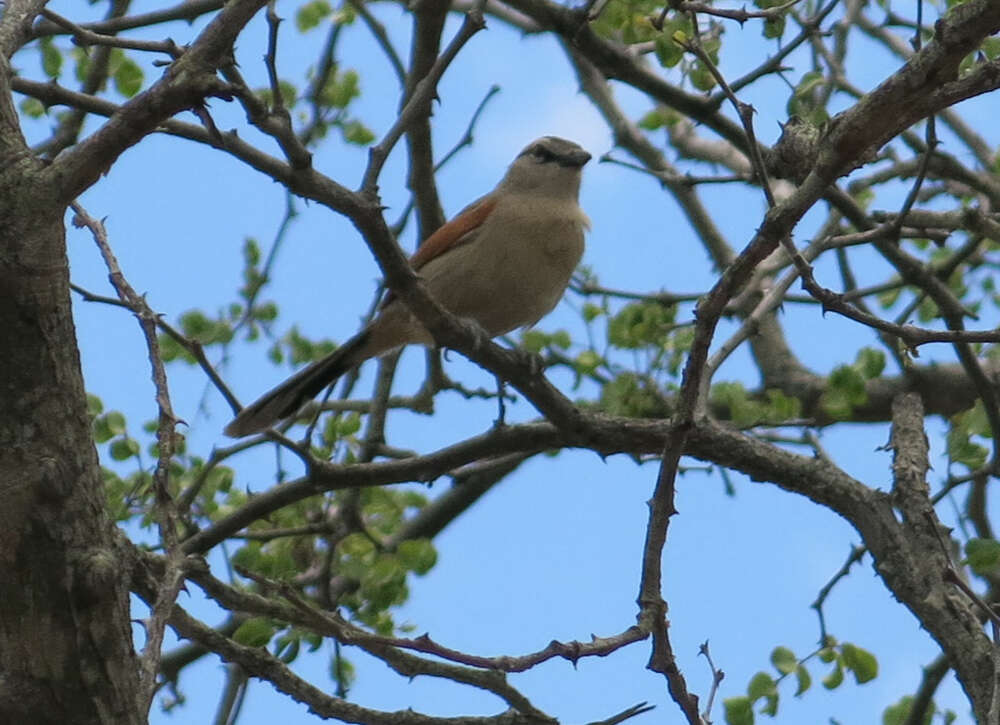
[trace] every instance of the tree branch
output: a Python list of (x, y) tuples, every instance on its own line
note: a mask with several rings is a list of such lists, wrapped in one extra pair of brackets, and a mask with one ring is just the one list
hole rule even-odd
[(206, 97), (215, 95), (225, 97), (229, 95), (228, 87), (216, 77), (215, 72), (225, 61), (237, 36), (267, 0), (235, 0), (224, 7), (179, 59), (173, 63), (161, 79), (120, 107), (106, 123), (86, 139), (57, 158), (46, 171), (59, 199), (73, 199), (96, 181), (118, 157), (123, 152), (154, 131), (162, 122), (181, 110), (199, 107)]

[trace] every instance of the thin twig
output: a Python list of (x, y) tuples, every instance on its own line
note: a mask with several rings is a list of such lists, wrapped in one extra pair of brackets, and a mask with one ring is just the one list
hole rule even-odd
[(175, 59), (182, 55), (182, 50), (169, 38), (163, 41), (135, 40), (113, 35), (107, 35), (95, 32), (77, 24), (62, 16), (46, 8), (42, 10), (42, 16), (61, 28), (72, 34), (74, 42), (81, 46), (96, 45), (135, 50), (164, 53)]
[(860, 562), (867, 550), (866, 546), (852, 546), (849, 555), (840, 568), (820, 590), (811, 606), (818, 614), (820, 630), (819, 645), (824, 647), (827, 639), (827, 631), (823, 609), (826, 600), (839, 581), (847, 576), (854, 564)]
[(386, 56), (401, 86), (405, 86), (407, 74), (399, 55), (390, 40), (383, 24), (374, 17), (368, 9), (365, 0), (349, 0), (350, 4), (358, 13), (376, 40)]
[[(480, 118), (488, 103), (500, 90), (499, 85), (492, 85), (474, 111), (462, 135), (455, 144), (434, 165), (434, 171), (438, 172), (443, 168), (464, 148), (471, 147), (475, 140), (474, 132)], [(390, 228), (395, 236), (399, 236), (402, 232), (414, 207), (414, 198), (411, 196), (396, 222), (392, 224)]]
[(169, 471), (175, 448), (175, 427), (179, 420), (173, 412), (170, 400), (167, 379), (156, 333), (156, 315), (143, 297), (137, 294), (123, 274), (108, 241), (106, 230), (102, 222), (90, 216), (77, 201), (70, 205), (75, 215), (73, 222), (77, 227), (86, 227), (91, 233), (109, 271), (109, 278), (123, 304), (136, 316), (145, 339), (151, 366), (158, 413), (157, 438), (158, 454), (156, 467), (152, 475), (154, 494), (154, 511), (162, 540), (166, 550), (165, 566), (157, 597), (151, 608), (150, 617), (144, 621), (146, 639), (140, 661), (142, 690), (139, 712), (147, 712), (157, 689), (156, 680), (165, 628), (171, 612), (184, 581), (185, 556), (180, 547), (177, 514), (169, 489)]
[(705, 3), (688, 0), (673, 0), (665, 3), (665, 7), (659, 16), (653, 19), (653, 24), (658, 30), (662, 30), (665, 17), (669, 10), (674, 10), (678, 12), (699, 13), (736, 21), (742, 24), (751, 19), (761, 19), (770, 20), (779, 18), (789, 9), (802, 0), (790, 0), (784, 4), (756, 11), (748, 11), (744, 9), (737, 9), (719, 8)]
[(708, 640), (707, 640), (699, 646), (699, 654), (705, 657), (709, 665), (712, 676), (712, 686), (710, 690), (702, 717), (707, 723), (711, 722), (710, 717), (714, 702), (715, 697), (718, 691), (719, 687), (725, 676), (724, 670), (717, 669), (713, 661), (710, 653)]
[(470, 38), (486, 26), (483, 17), (483, 6), (486, 0), (481, 0), (466, 15), (461, 28), (433, 65), (427, 75), (416, 84), (407, 102), (400, 112), (395, 123), (386, 133), (381, 141), (370, 149), (369, 163), (364, 175), (361, 189), (370, 194), (374, 193), (377, 186), (377, 180), (390, 152), (414, 119), (424, 112), (436, 93), (437, 84), (451, 63)]

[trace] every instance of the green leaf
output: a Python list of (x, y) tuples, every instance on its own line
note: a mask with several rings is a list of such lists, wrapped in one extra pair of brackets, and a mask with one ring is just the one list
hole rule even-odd
[(415, 539), (402, 542), (397, 549), (397, 555), (405, 567), (419, 575), (424, 575), (436, 564), (437, 558), (436, 551), (429, 539)]
[(276, 320), (279, 312), (277, 304), (272, 301), (256, 304), (253, 309), (253, 318), (258, 321), (265, 322), (270, 322)]
[(301, 640), (299, 636), (291, 637), (287, 635), (282, 635), (276, 643), (275, 656), (286, 664), (292, 663), (297, 657), (299, 653)]
[(639, 127), (648, 131), (654, 131), (666, 125), (666, 118), (658, 109), (654, 109), (642, 116), (638, 122)]
[(809, 672), (804, 665), (799, 665), (796, 669), (797, 688), (794, 694), (797, 697), (801, 695), (810, 688), (812, 682), (810, 673)]
[(142, 70), (139, 65), (129, 58), (124, 57), (119, 64), (113, 75), (114, 84), (117, 91), (126, 98), (130, 98), (136, 95), (141, 89), (144, 75)]
[[(905, 695), (898, 702), (886, 708), (883, 713), (882, 720), (882, 725), (904, 725), (908, 720), (912, 709), (914, 698), (910, 695)], [(931, 725), (936, 711), (936, 707), (933, 702), (930, 702), (921, 721), (921, 725)], [(949, 722), (946, 714), (945, 716), (945, 723)]]
[(267, 645), (276, 630), (269, 619), (258, 617), (253, 617), (242, 623), (232, 635), (232, 639), (238, 643), (250, 647), (262, 647)]
[(751, 404), (748, 393), (742, 384), (735, 382), (721, 382), (712, 386), (710, 397), (713, 406), (728, 406), (730, 417), (736, 419), (737, 417), (744, 418), (739, 413)]
[(206, 478), (206, 485), (213, 491), (225, 493), (229, 491), (234, 481), (234, 470), (228, 467), (219, 465), (212, 469)]
[(103, 402), (98, 396), (87, 393), (87, 411), (89, 416), (95, 417), (103, 412)]
[(45, 115), (46, 111), (45, 107), (42, 102), (35, 98), (24, 98), (19, 105), (20, 111), (25, 115), (31, 118), (39, 118)]
[(867, 402), (867, 395), (865, 387), (865, 379), (857, 369), (852, 366), (841, 365), (834, 369), (829, 377), (828, 382), (829, 387), (843, 392), (849, 402), (855, 405), (862, 405)]
[(724, 699), (725, 722), (729, 725), (753, 725), (754, 721), (754, 714), (750, 697), (735, 697)]
[(349, 143), (361, 146), (366, 146), (372, 143), (375, 139), (375, 134), (359, 121), (350, 121), (343, 126), (343, 131), (344, 139)]
[(90, 71), (91, 65), (89, 49), (81, 46), (76, 46), (70, 50), (70, 56), (75, 62), (74, 76), (77, 81), (81, 82), (85, 81)]
[(93, 434), (96, 443), (101, 444), (110, 440), (115, 435), (110, 429), (106, 416), (99, 416), (93, 420)]
[(885, 368), (886, 360), (885, 353), (880, 350), (868, 347), (864, 347), (859, 351), (856, 359), (855, 366), (866, 380), (874, 379), (880, 376)]
[(950, 459), (965, 466), (971, 470), (977, 470), (984, 466), (989, 453), (986, 448), (971, 441), (969, 434), (958, 425), (953, 424), (947, 435), (947, 453)]
[(338, 657), (334, 655), (331, 657), (330, 674), (332, 679), (345, 689), (349, 688), (353, 683), (356, 677), (354, 665), (342, 656)]
[(768, 39), (780, 39), (784, 34), (786, 23), (786, 17), (783, 15), (776, 18), (767, 18), (764, 23), (763, 30), (763, 36)]
[(770, 657), (770, 661), (777, 671), (783, 675), (787, 675), (796, 670), (798, 666), (798, 660), (795, 654), (789, 649), (780, 645), (773, 650)]
[(521, 339), (521, 346), (527, 351), (537, 354), (541, 352), (545, 349), (547, 343), (548, 337), (543, 331), (535, 329), (527, 329), (522, 332)]
[(852, 672), (858, 684), (863, 684), (876, 678), (878, 673), (878, 663), (874, 655), (866, 650), (849, 643), (842, 644), (841, 652), (843, 665)]
[(179, 320), (182, 331), (184, 335), (204, 345), (229, 342), (233, 335), (232, 327), (228, 322), (211, 319), (199, 310), (191, 310), (182, 314)]
[(963, 428), (972, 434), (988, 438), (992, 435), (990, 423), (983, 404), (982, 399), (977, 399), (973, 407), (960, 414), (956, 417), (960, 422)]
[(841, 665), (838, 661), (835, 668), (825, 677), (820, 681), (826, 689), (831, 690), (835, 689), (842, 684), (844, 677), (843, 667)]
[(654, 52), (662, 67), (670, 68), (676, 66), (684, 56), (684, 49), (671, 37), (663, 34), (658, 36), (654, 41)]
[(826, 84), (826, 78), (824, 74), (817, 71), (809, 71), (803, 75), (799, 82), (795, 87), (794, 96), (799, 97), (808, 96), (816, 89)]
[(902, 287), (898, 287), (879, 293), (876, 298), (883, 309), (886, 309), (894, 305), (902, 294)]
[(867, 401), (867, 395), (864, 376), (854, 366), (840, 365), (832, 371), (827, 381), (827, 389), (821, 397), (821, 406), (825, 413), (832, 418), (840, 420), (848, 418), (856, 406), (864, 405)]
[(359, 78), (357, 71), (349, 69), (341, 73), (332, 74), (321, 91), (320, 99), (323, 104), (331, 107), (341, 109), (346, 108), (349, 102), (360, 95)]
[(581, 375), (587, 375), (592, 373), (603, 363), (601, 358), (594, 350), (585, 350), (577, 355), (575, 362), (575, 371)]
[(340, 541), (337, 546), (342, 555), (354, 558), (361, 558), (373, 553), (375, 548), (370, 538), (360, 533), (354, 533), (349, 535)]
[(282, 79), (278, 83), (279, 92), (281, 96), (281, 101), (286, 108), (291, 108), (296, 104), (298, 97), (298, 89), (292, 82)]
[(965, 546), (966, 562), (976, 574), (983, 576), (996, 572), (997, 568), (1000, 564), (1000, 540), (975, 538), (969, 540)]
[(610, 414), (649, 418), (656, 417), (662, 417), (667, 414), (662, 400), (650, 386), (648, 382), (632, 373), (625, 372), (602, 387), (600, 402), (603, 410)]
[(53, 43), (51, 37), (43, 37), (40, 41), (40, 49), (42, 61), (42, 68), (46, 75), (53, 79), (58, 78), (60, 74), (63, 60), (60, 52)]
[(755, 701), (761, 698), (771, 697), (777, 694), (776, 682), (772, 676), (766, 672), (760, 671), (752, 677), (747, 689), (747, 693), (751, 700)]
[(339, 437), (348, 437), (356, 434), (361, 429), (361, 417), (359, 413), (353, 412), (343, 418), (340, 422), (338, 428)]
[(921, 302), (917, 309), (917, 318), (922, 323), (926, 323), (931, 321), (940, 317), (940, 312), (938, 306), (932, 299), (928, 297)]
[(182, 330), (185, 336), (195, 338), (203, 337), (211, 328), (211, 322), (200, 310), (192, 310), (182, 314), (179, 321)]
[(763, 417), (766, 422), (777, 423), (801, 417), (801, 402), (798, 398), (794, 398), (786, 395), (780, 390), (776, 389), (768, 389), (766, 395), (768, 404), (766, 409), (763, 412)]
[(407, 593), (405, 582), (406, 571), (397, 557), (390, 555), (382, 555), (376, 560), (375, 564), (367, 569), (361, 579), (360, 592), (375, 608), (382, 610), (404, 601)]
[(301, 32), (305, 32), (318, 26), (323, 19), (329, 16), (332, 12), (332, 8), (326, 0), (313, 0), (299, 7), (295, 19), (297, 29)]
[(116, 438), (111, 444), (109, 449), (112, 459), (119, 461), (123, 461), (139, 454), (140, 448), (138, 441), (128, 438)]
[(669, 329), (674, 324), (676, 313), (676, 306), (667, 306), (654, 302), (635, 302), (627, 305), (608, 321), (608, 340), (610, 344), (623, 349), (636, 349), (648, 346), (664, 346)]
[(247, 569), (255, 570), (259, 568), (259, 564), (262, 554), (260, 542), (251, 541), (244, 546), (236, 550), (233, 555), (232, 560), (234, 564)]
[(716, 84), (715, 78), (705, 65), (701, 61), (697, 61), (692, 68), (688, 77), (694, 87), (698, 90), (705, 92), (712, 90)]
[(247, 267), (255, 267), (259, 265), (262, 259), (262, 254), (259, 241), (252, 237), (246, 237), (243, 245), (242, 252), (244, 262)]
[(165, 362), (170, 362), (177, 359), (181, 359), (192, 364), (196, 362), (192, 356), (181, 346), (181, 344), (172, 337), (166, 334), (158, 335), (158, 342), (160, 349), (160, 354)]
[(110, 431), (112, 435), (120, 435), (125, 433), (126, 429), (126, 421), (124, 415), (120, 412), (115, 410), (107, 413), (105, 417), (108, 430)]

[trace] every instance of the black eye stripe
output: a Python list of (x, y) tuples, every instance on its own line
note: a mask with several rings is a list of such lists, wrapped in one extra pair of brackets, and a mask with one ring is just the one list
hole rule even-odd
[(537, 164), (552, 164), (564, 167), (581, 167), (590, 159), (590, 155), (576, 144), (556, 138), (541, 139), (523, 149), (517, 158), (529, 157)]

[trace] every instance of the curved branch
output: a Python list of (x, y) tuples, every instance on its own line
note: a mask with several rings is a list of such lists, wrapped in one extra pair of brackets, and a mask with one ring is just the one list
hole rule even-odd
[(207, 96), (229, 96), (229, 89), (215, 76), (215, 70), (224, 63), (237, 36), (267, 0), (234, 0), (224, 7), (179, 59), (172, 64), (163, 77), (149, 88), (118, 108), (108, 122), (79, 144), (59, 156), (47, 169), (47, 175), (59, 199), (69, 201), (93, 184), (124, 151), (154, 131), (162, 122), (181, 110), (199, 107)]

